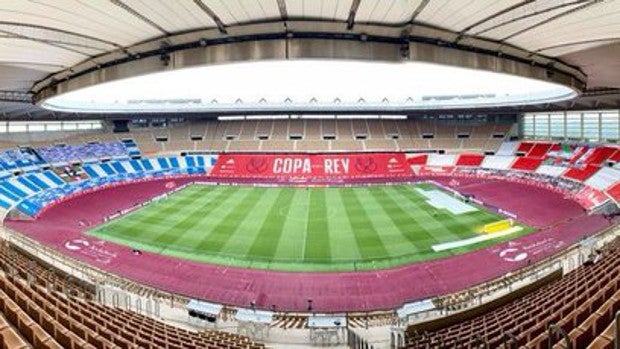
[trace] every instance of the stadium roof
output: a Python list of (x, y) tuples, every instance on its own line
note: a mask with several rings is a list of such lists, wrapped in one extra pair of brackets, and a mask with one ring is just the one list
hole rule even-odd
[(549, 79), (556, 79), (579, 90), (600, 91), (620, 88), (620, 1), (610, 0), (474, 0), (201, 0), (150, 1), (142, 0), (16, 0), (0, 2), (0, 111), (5, 117), (18, 116), (28, 113), (33, 117), (47, 116), (49, 112), (23, 103), (80, 87), (131, 75), (162, 70), (160, 63), (155, 70), (148, 58), (155, 57), (167, 68), (170, 60), (175, 67), (227, 61), (269, 58), (341, 58), (347, 54), (366, 59), (395, 60), (391, 46), (400, 46), (400, 54), (410, 59), (496, 70), (497, 60), (513, 62), (515, 66), (508, 68), (503, 64), (501, 71), (536, 77), (539, 72), (518, 66), (529, 62), (531, 67), (543, 67)]

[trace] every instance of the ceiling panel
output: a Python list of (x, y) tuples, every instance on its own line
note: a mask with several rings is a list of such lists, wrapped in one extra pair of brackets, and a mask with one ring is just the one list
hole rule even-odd
[(139, 13), (163, 28), (168, 32), (174, 32), (187, 30), (193, 28), (206, 28), (215, 27), (215, 23), (211, 17), (205, 13), (191, 0), (160, 1), (144, 0), (121, 0), (126, 4)]
[(475, 35), (479, 35), (484, 34), (496, 27), (500, 27), (512, 22), (519, 22), (524, 20), (529, 17), (535, 16), (538, 14), (543, 17), (547, 17), (556, 14), (550, 11), (568, 9), (572, 6), (578, 5), (584, 1), (582, 0), (539, 0), (517, 6), (511, 10), (493, 17), (478, 25), (472, 28), (468, 33)]
[(620, 43), (616, 42), (582, 50), (561, 56), (562, 59), (571, 64), (579, 66), (588, 74), (589, 84), (593, 87), (619, 87), (620, 83), (620, 58)]
[(289, 17), (294, 18), (304, 17), (307, 18), (318, 18), (342, 21), (347, 19), (351, 8), (352, 0), (286, 0), (286, 4)]
[(51, 46), (47, 44), (28, 40), (16, 39), (0, 39), (0, 63), (5, 62), (25, 62), (58, 65), (68, 67), (81, 61), (85, 60), (87, 56), (70, 51), (62, 48)]
[(17, 1), (0, 1), (0, 17), (4, 21), (32, 24), (60, 29), (100, 38), (104, 38), (120, 45), (129, 45), (160, 34), (158, 31), (121, 8), (108, 1), (60, 0), (48, 0), (26, 1), (21, 0)]
[(424, 9), (418, 16), (416, 20), (422, 22), (428, 23), (459, 32), (478, 22), (520, 2), (520, 0), (504, 0), (500, 1), (494, 0), (481, 0), (473, 1), (451, 0), (437, 0), (435, 1), (430, 1)]
[(543, 48), (560, 44), (615, 37), (620, 37), (620, 2), (616, 1), (607, 1), (598, 3), (584, 9), (574, 11), (568, 14), (526, 31), (519, 35), (509, 39), (510, 43), (533, 50), (537, 50)]
[(508, 19), (500, 21), (493, 21), (493, 26), (486, 26), (483, 30), (473, 31), (477, 35), (494, 39), (500, 40), (519, 32), (545, 20), (552, 16), (555, 16), (564, 12), (569, 11), (579, 6), (579, 3), (555, 9), (546, 10), (545, 12), (539, 13), (541, 11), (524, 12), (520, 15), (514, 16)]
[(423, 0), (383, 0), (385, 1), (377, 0), (373, 1), (361, 1), (361, 2), (356, 15), (356, 22), (373, 22), (396, 23), (405, 23), (411, 20), (412, 15)]
[(278, 6), (276, 0), (202, 0), (223, 22), (226, 25), (269, 19), (281, 18)]

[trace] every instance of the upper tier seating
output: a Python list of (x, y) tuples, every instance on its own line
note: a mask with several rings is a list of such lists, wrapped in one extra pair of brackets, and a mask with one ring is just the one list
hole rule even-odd
[(512, 169), (533, 171), (537, 169), (541, 164), (543, 160), (541, 158), (537, 158), (528, 156), (523, 156), (525, 157), (517, 157), (515, 161), (512, 165), (511, 167)]
[(582, 266), (561, 278), (507, 304), (440, 329), (415, 334), (415, 324), (408, 331), (407, 348), (461, 347), (466, 348), (474, 347), (478, 336), (486, 340), (491, 348), (496, 348), (503, 344), (504, 333), (511, 333), (516, 337), (519, 347), (524, 346), (528, 348), (546, 348), (547, 336), (546, 326), (557, 323), (569, 336), (574, 344), (573, 348), (585, 348), (612, 323), (614, 315), (620, 308), (620, 243), (616, 240), (603, 250), (599, 261), (593, 265)]
[(615, 168), (607, 167), (603, 167), (589, 178), (585, 182), (585, 184), (594, 188), (601, 190), (605, 190), (620, 181), (620, 170)]
[[(292, 120), (194, 121), (178, 124), (168, 128), (138, 128), (116, 136), (135, 140), (143, 154), (205, 150), (217, 152), (234, 151), (337, 151), (434, 149), (452, 152), (471, 151), (496, 151), (510, 128), (511, 124), (483, 125), (469, 125), (449, 124), (435, 121), (403, 120), (332, 120), (306, 120), (294, 119)], [(434, 138), (422, 138), (423, 135)], [(323, 137), (335, 138), (328, 140)]]
[(569, 168), (563, 175), (564, 177), (572, 179), (579, 181), (585, 181), (597, 172), (600, 168), (598, 165), (590, 164), (583, 167), (577, 167)]
[(44, 163), (35, 153), (29, 150), (13, 149), (8, 149), (0, 151), (0, 171), (10, 171), (15, 170), (20, 168), (25, 169)]
[(445, 155), (433, 154), (429, 154), (428, 157), (427, 161), (427, 165), (432, 166), (453, 166), (456, 160), (457, 156), (455, 155)]
[(74, 145), (58, 145), (38, 148), (37, 151), (42, 158), (47, 162), (53, 164), (60, 164), (76, 162), (88, 162), (97, 161), (100, 159), (114, 159), (127, 158), (131, 155), (137, 155), (137, 147), (130, 141), (125, 142), (115, 141), (109, 142), (97, 142)]
[(474, 166), (476, 167), (481, 165), (483, 160), (484, 160), (484, 156), (480, 154), (460, 154), (457, 161), (455, 166)]
[(584, 163), (590, 165), (601, 165), (605, 161), (614, 155), (618, 148), (612, 147), (608, 147), (602, 146), (604, 147), (598, 147), (590, 149), (584, 156)]
[(482, 162), (481, 167), (487, 168), (504, 170), (509, 169), (515, 158), (514, 156), (486, 156)]

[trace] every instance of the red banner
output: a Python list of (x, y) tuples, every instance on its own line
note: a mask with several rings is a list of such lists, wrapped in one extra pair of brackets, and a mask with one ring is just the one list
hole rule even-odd
[(404, 153), (379, 153), (363, 154), (358, 154), (221, 154), (210, 174), (217, 177), (255, 178), (260, 179), (283, 179), (289, 181), (324, 180), (328, 181), (336, 179), (378, 178), (401, 177), (411, 176), (412, 172), (406, 161)]

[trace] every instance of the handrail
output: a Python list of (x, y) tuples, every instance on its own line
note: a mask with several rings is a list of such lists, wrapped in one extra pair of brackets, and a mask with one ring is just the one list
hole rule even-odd
[(490, 349), (490, 345), (488, 341), (479, 334), (476, 334), (475, 336), (474, 347), (477, 348), (480, 346), (485, 349)]
[(617, 311), (615, 315), (614, 322), (614, 349), (620, 349), (620, 341), (619, 337), (620, 333), (620, 311)]
[(502, 339), (503, 340), (504, 348), (506, 349), (513, 348), (517, 348), (519, 343), (517, 338), (512, 331), (506, 331), (508, 332), (504, 332)]
[(547, 348), (552, 348), (553, 346), (553, 338), (555, 337), (559, 337), (565, 341), (565, 344), (564, 349), (571, 349), (573, 348), (572, 343), (570, 339), (566, 333), (561, 327), (556, 324), (550, 324), (548, 327), (548, 338), (547, 342), (548, 344)]

